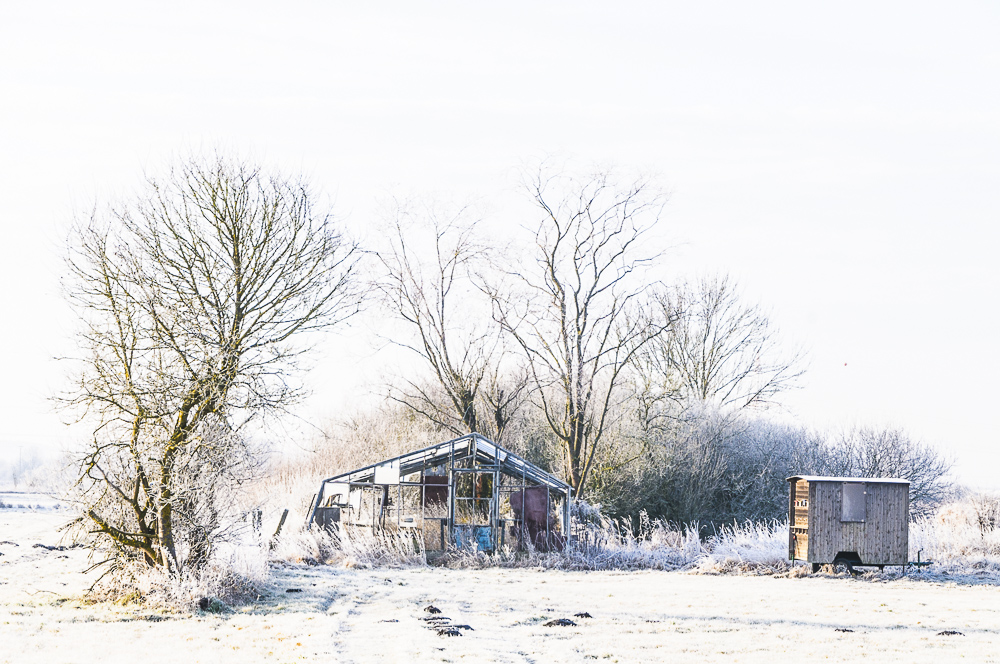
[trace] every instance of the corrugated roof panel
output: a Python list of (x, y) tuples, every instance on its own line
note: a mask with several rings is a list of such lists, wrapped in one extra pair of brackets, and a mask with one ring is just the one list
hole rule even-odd
[(468, 434), (461, 437), (408, 453), (323, 480), (323, 483), (342, 482), (374, 483), (377, 468), (391, 466), (398, 469), (399, 475), (404, 476), (421, 469), (438, 465), (446, 461), (453, 455), (456, 460), (466, 458), (474, 453), (495, 461), (502, 471), (511, 475), (522, 476), (561, 492), (568, 493), (570, 486), (540, 468), (478, 434)]

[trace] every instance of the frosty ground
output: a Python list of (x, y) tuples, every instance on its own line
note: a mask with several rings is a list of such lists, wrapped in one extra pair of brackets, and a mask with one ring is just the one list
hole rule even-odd
[[(46, 549), (61, 542), (57, 527), (68, 518), (60, 509), (0, 509), (0, 662), (282, 662), (444, 662), (467, 661), (514, 662), (771, 662), (803, 657), (845, 661), (940, 662), (964, 659), (1000, 663), (1000, 590), (996, 585), (878, 577), (874, 580), (826, 576), (717, 576), (679, 572), (572, 572), (525, 569), (454, 570), (428, 567), (364, 569), (288, 564), (278, 565), (261, 600), (220, 614), (88, 602), (82, 595), (94, 577), (80, 573), (89, 563), (84, 549)], [(452, 623), (472, 626), (459, 637), (440, 636), (426, 627), (427, 605), (437, 606)], [(569, 617), (577, 626), (545, 627), (546, 621)], [(591, 618), (573, 617), (585, 611)]]

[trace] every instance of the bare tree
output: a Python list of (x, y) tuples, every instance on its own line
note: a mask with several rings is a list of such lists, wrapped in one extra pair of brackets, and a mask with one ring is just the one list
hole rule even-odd
[(902, 429), (891, 427), (858, 427), (845, 433), (829, 448), (827, 472), (834, 475), (854, 477), (889, 477), (910, 480), (910, 496), (911, 516), (927, 515), (943, 500), (952, 493), (952, 485), (946, 478), (953, 465), (953, 461), (946, 459), (934, 448), (915, 441)]
[[(521, 421), (522, 408), (529, 400), (531, 389), (530, 375), (527, 370), (522, 366), (501, 362), (491, 366), (488, 371), (484, 385), (480, 389), (481, 404), (480, 408), (489, 421), (483, 428), (484, 432), (498, 442), (507, 442), (511, 430), (516, 422)], [(506, 357), (505, 351), (501, 356)]]
[(97, 548), (109, 551), (112, 562), (138, 558), (176, 574), (204, 564), (225, 527), (221, 516), (232, 504), (231, 490), (252, 475), (258, 458), (240, 428), (255, 414), (289, 407), (303, 392), (291, 382), (303, 351), (303, 334), (333, 326), (357, 311), (359, 294), (352, 284), (357, 248), (343, 238), (330, 214), (315, 208), (315, 197), (303, 181), (268, 175), (249, 163), (218, 156), (206, 160), (191, 159), (176, 166), (165, 179), (149, 178), (142, 195), (98, 211), (77, 225), (71, 243), (67, 292), (81, 319), (81, 366), (74, 389), (62, 400), (93, 426), (92, 442), (80, 462), (78, 485)]
[(377, 253), (382, 270), (375, 284), (390, 312), (404, 322), (410, 336), (395, 335), (392, 342), (417, 354), (431, 373), (431, 378), (402, 379), (388, 396), (455, 435), (478, 431), (501, 441), (514, 414), (525, 399), (526, 383), (516, 371), (503, 375), (505, 351), (499, 328), (489, 316), (488, 304), (473, 282), (473, 272), (487, 259), (488, 247), (476, 237), (477, 221), (467, 207), (448, 213), (433, 205), (424, 205), (414, 214), (412, 205), (395, 202), (391, 211), (392, 221), (388, 246)]
[(577, 493), (583, 490), (606, 433), (614, 420), (615, 407), (629, 362), (643, 346), (663, 333), (669, 324), (650, 325), (640, 313), (649, 289), (639, 271), (657, 256), (642, 245), (650, 228), (660, 220), (666, 196), (642, 178), (619, 185), (610, 170), (583, 177), (550, 173), (544, 165), (524, 180), (527, 189), (541, 216), (533, 232), (533, 262), (508, 268), (509, 285), (491, 289), (496, 317), (524, 353), (535, 390), (549, 427), (562, 444), (568, 478)]
[(802, 354), (782, 352), (775, 327), (759, 306), (744, 303), (735, 284), (727, 277), (701, 280), (694, 285), (688, 283), (660, 292), (658, 299), (658, 319), (672, 320), (669, 332), (659, 336), (637, 354), (635, 363), (642, 386), (640, 419), (654, 426), (658, 419), (679, 415), (690, 405), (704, 404), (725, 412), (771, 404), (783, 392), (793, 388), (802, 371)]

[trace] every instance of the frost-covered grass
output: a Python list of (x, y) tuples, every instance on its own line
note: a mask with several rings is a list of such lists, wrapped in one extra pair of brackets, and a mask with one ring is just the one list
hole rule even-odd
[(707, 540), (704, 554), (696, 562), (692, 570), (701, 573), (772, 574), (786, 572), (791, 568), (791, 563), (788, 559), (788, 522), (773, 521), (762, 523), (750, 522), (725, 526), (715, 535)]
[[(431, 557), (430, 564), (452, 568), (484, 569), (489, 567), (576, 570), (683, 570), (701, 574), (781, 574), (793, 571), (788, 556), (788, 523), (779, 521), (735, 523), (721, 528), (714, 535), (701, 540), (696, 524), (680, 527), (641, 516), (636, 525), (590, 514), (585, 522), (575, 525), (576, 542), (561, 552), (551, 553), (506, 549), (490, 554), (473, 551), (454, 551)], [(933, 561), (930, 567), (906, 571), (918, 578), (931, 580), (959, 576), (971, 582), (1000, 583), (1000, 506), (995, 509), (996, 519), (990, 516), (991, 503), (979, 497), (943, 506), (932, 516), (915, 522), (910, 525), (910, 560)], [(367, 567), (427, 564), (427, 560), (411, 539), (392, 534), (383, 536), (361, 535), (338, 538), (301, 530), (281, 540), (274, 557), (286, 561), (322, 562)], [(900, 575), (900, 568), (888, 568), (884, 574), (866, 574), (865, 579), (890, 578)], [(795, 568), (797, 574), (807, 574), (809, 570)]]
[[(147, 664), (181, 661), (231, 663), (314, 661), (351, 663), (472, 661), (572, 663), (592, 661), (627, 662), (774, 662), (808, 660), (938, 663), (950, 661), (1000, 662), (1000, 597), (992, 587), (915, 582), (907, 577), (869, 584), (851, 578), (684, 574), (651, 570), (568, 571), (520, 568), (446, 569), (423, 565), (345, 569), (343, 565), (313, 565), (290, 562), (273, 563), (270, 578), (256, 599), (217, 612), (89, 601), (81, 594), (89, 579), (78, 572), (87, 563), (85, 550), (52, 551), (33, 544), (56, 544), (60, 513), (2, 510), (0, 522), (0, 550), (0, 663), (66, 662), (124, 664), (140, 659)], [(424, 619), (431, 604), (453, 623), (471, 626), (458, 637), (440, 636)], [(547, 627), (554, 619), (568, 619), (576, 625)]]
[(471, 551), (451, 551), (434, 559), (434, 564), (455, 569), (461, 568), (480, 569), (491, 567), (514, 568), (534, 568), (585, 571), (618, 570), (676, 570), (688, 567), (704, 554), (704, 547), (698, 536), (696, 527), (674, 528), (663, 522), (641, 518), (638, 528), (634, 529), (626, 522), (596, 517), (575, 528), (576, 542), (557, 552), (541, 552), (530, 548), (526, 551), (508, 547), (491, 554)]
[[(220, 546), (213, 564), (195, 574), (167, 577), (142, 565), (125, 568), (98, 584), (92, 597), (188, 609), (204, 596), (232, 605), (254, 601), (269, 583), (276, 565), (325, 565), (348, 569), (375, 569), (443, 567), (454, 569), (541, 569), (571, 571), (681, 571), (705, 575), (775, 575), (810, 576), (811, 570), (806, 564), (793, 567), (787, 559), (788, 523), (779, 522), (734, 524), (720, 528), (712, 537), (699, 538), (697, 525), (678, 527), (642, 516), (635, 523), (605, 519), (594, 511), (578, 510), (575, 528), (576, 541), (561, 552), (518, 551), (508, 548), (490, 554), (473, 551), (454, 551), (427, 557), (407, 531), (374, 535), (369, 530), (357, 529), (336, 534), (304, 529), (297, 518), (290, 519), (279, 538), (270, 541), (267, 527), (251, 541)], [(926, 581), (952, 581), (964, 584), (1000, 584), (1000, 499), (975, 496), (943, 506), (932, 516), (912, 523), (910, 530), (910, 560), (933, 561), (930, 567), (906, 571), (910, 579)], [(37, 512), (66, 512), (56, 502), (36, 495), (21, 504), (34, 504)], [(898, 568), (889, 568), (884, 572), (867, 572), (860, 580), (893, 580), (902, 575)]]
[(931, 578), (962, 577), (971, 582), (1000, 583), (1000, 497), (980, 494), (967, 497), (963, 500), (943, 505), (931, 516), (911, 523), (909, 536), (910, 560), (916, 560), (918, 553), (922, 560), (934, 561), (932, 565), (918, 572), (918, 576)]
[(335, 564), (347, 567), (393, 567), (428, 564), (455, 569), (526, 568), (589, 571), (612, 570), (690, 570), (701, 573), (774, 573), (787, 571), (787, 525), (775, 522), (767, 524), (746, 523), (722, 528), (717, 535), (705, 540), (699, 538), (697, 525), (678, 527), (643, 517), (636, 528), (623, 521), (597, 519), (576, 528), (577, 542), (558, 552), (525, 551), (507, 547), (492, 553), (469, 550), (453, 550), (440, 554), (422, 552), (410, 537), (392, 532), (374, 536), (365, 530), (344, 531), (336, 535), (313, 530), (296, 529), (279, 538), (271, 555), (273, 560), (312, 564)]
[[(911, 522), (909, 530), (909, 561), (930, 561), (931, 565), (920, 568), (909, 568), (905, 573), (916, 579), (1000, 584), (1000, 497), (985, 495), (972, 495), (963, 499), (943, 505), (930, 516)], [(697, 572), (739, 573), (779, 573), (791, 569), (787, 558), (788, 522), (765, 523), (749, 523), (725, 528), (716, 536), (708, 539), (705, 544), (705, 553), (692, 568)], [(868, 573), (863, 579), (893, 578), (900, 575), (900, 568), (888, 568), (884, 574)]]
[(88, 598), (99, 601), (190, 611), (200, 603), (209, 605), (215, 612), (231, 605), (245, 605), (259, 599), (270, 582), (271, 569), (259, 546), (226, 547), (204, 568), (197, 570), (186, 570), (180, 574), (167, 574), (158, 568), (152, 568), (140, 562), (129, 563), (116, 570), (97, 569), (101, 574), (87, 593)]
[(344, 529), (334, 533), (315, 528), (309, 530), (295, 526), (274, 541), (269, 554), (271, 561), (311, 564), (331, 564), (351, 568), (357, 567), (364, 568), (387, 566), (423, 565), (427, 560), (415, 544), (414, 539), (402, 531), (377, 534), (365, 529)]
[(186, 611), (193, 610), (203, 598), (217, 611), (226, 606), (245, 604), (260, 596), (260, 588), (268, 581), (269, 573), (253, 577), (237, 573), (235, 566), (213, 565), (197, 574), (183, 574), (179, 576), (169, 576), (157, 569), (137, 565), (133, 568), (105, 578), (87, 595), (90, 599), (124, 605), (133, 604), (149, 607), (171, 608)]
[[(770, 574), (788, 542), (783, 523), (733, 525), (707, 541), (698, 541), (693, 529), (679, 530), (649, 521), (634, 531), (619, 524), (599, 527), (605, 539), (586, 551), (560, 555), (522, 554), (519, 562), (489, 561), (470, 553), (463, 570), (426, 565), (414, 551), (362, 536), (345, 542), (290, 527), (272, 552), (267, 578), (254, 578), (254, 594), (206, 612), (195, 607), (208, 588), (192, 579), (168, 589), (158, 588), (152, 575), (141, 580), (149, 597), (173, 599), (158, 604), (95, 602), (84, 593), (95, 576), (80, 574), (89, 565), (85, 549), (57, 550), (64, 511), (0, 510), (0, 663), (68, 661), (108, 664), (132, 662), (140, 652), (144, 662), (202, 661), (238, 663), (280, 661), (392, 662), (488, 661), (769, 662), (814, 658), (818, 652), (830, 660), (886, 662), (1000, 661), (1000, 597), (987, 579), (950, 574), (885, 575)], [(994, 534), (966, 518), (965, 524), (946, 515), (922, 529), (925, 556), (951, 552), (952, 570), (974, 569), (975, 556), (989, 556)], [(425, 607), (434, 604), (454, 623), (474, 627), (457, 638), (442, 637), (427, 627)], [(687, 574), (645, 568), (671, 561), (691, 561), (678, 568)], [(233, 567), (253, 572), (252, 559), (229, 559)], [(577, 625), (546, 628), (545, 623), (564, 617)], [(586, 556), (579, 567), (569, 567), (575, 556)]]

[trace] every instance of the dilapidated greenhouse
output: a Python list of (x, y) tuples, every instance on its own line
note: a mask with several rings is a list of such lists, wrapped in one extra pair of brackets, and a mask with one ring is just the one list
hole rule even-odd
[(372, 532), (410, 532), (425, 552), (437, 552), (453, 547), (490, 552), (505, 548), (546, 551), (562, 549), (570, 526), (571, 486), (479, 434), (473, 433), (323, 480), (313, 504), (308, 525), (331, 529), (366, 529)]

